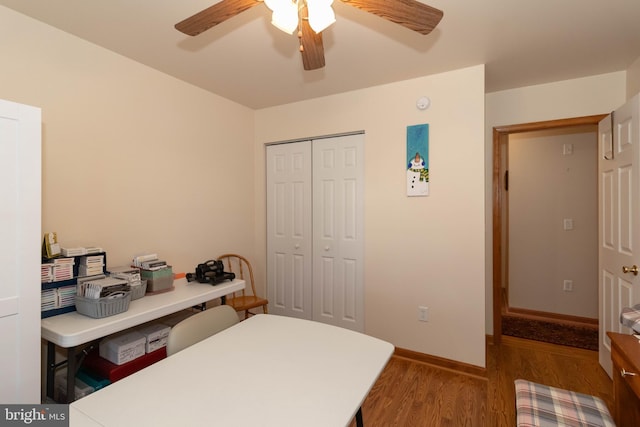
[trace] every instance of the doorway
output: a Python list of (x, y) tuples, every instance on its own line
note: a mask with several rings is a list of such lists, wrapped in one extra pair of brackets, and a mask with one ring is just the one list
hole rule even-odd
[[(509, 311), (508, 298), (509, 259), (508, 254), (509, 233), (508, 229), (509, 219), (508, 198), (507, 194), (508, 176), (505, 166), (508, 156), (509, 136), (520, 133), (555, 130), (591, 125), (597, 127), (598, 122), (607, 115), (596, 115), (584, 117), (493, 127), (493, 171), (492, 176), (493, 202), (493, 324), (493, 340), (499, 342), (503, 333), (503, 317)], [(532, 313), (520, 313), (524, 316), (531, 316)], [(583, 319), (574, 319), (578, 323)]]

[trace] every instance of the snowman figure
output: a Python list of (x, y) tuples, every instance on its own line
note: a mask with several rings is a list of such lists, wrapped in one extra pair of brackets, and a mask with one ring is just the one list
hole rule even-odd
[(421, 196), (428, 195), (429, 191), (429, 177), (425, 162), (419, 152), (416, 152), (415, 157), (410, 160), (407, 171), (407, 196)]

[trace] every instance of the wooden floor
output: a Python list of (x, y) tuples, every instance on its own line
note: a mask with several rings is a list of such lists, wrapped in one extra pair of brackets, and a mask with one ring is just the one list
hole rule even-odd
[(365, 427), (382, 426), (427, 426), (510, 427), (515, 425), (514, 394), (513, 380), (520, 378), (601, 397), (612, 410), (612, 382), (599, 365), (597, 352), (504, 336), (501, 345), (487, 344), (487, 379), (458, 373), (396, 356), (392, 358), (362, 406)]

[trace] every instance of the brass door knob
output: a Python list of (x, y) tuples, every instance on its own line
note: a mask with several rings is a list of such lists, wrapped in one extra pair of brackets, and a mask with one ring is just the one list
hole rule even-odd
[(634, 264), (632, 267), (624, 266), (622, 268), (623, 273), (633, 273), (634, 275), (638, 275), (639, 270), (637, 265)]

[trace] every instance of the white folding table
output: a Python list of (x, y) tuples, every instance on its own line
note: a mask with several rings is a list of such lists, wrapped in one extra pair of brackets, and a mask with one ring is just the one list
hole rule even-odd
[(353, 331), (317, 322), (281, 316), (258, 314), (132, 375), (70, 404), (70, 422), (71, 426), (198, 426), (264, 426), (282, 427), (291, 426), (320, 427), (347, 426), (359, 411), (362, 403), (395, 349), (390, 343)]
[(41, 324), (41, 337), (48, 342), (47, 349), (47, 396), (53, 397), (55, 370), (55, 345), (66, 348), (67, 352), (67, 398), (70, 402), (75, 395), (75, 376), (77, 347), (109, 335), (179, 311), (218, 298), (222, 298), (231, 293), (244, 289), (246, 283), (242, 280), (236, 280), (213, 285), (195, 282), (189, 282), (185, 279), (174, 280), (174, 290), (153, 295), (149, 295), (131, 302), (127, 311), (119, 314), (99, 319), (88, 317), (77, 312), (73, 312), (42, 319)]

